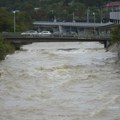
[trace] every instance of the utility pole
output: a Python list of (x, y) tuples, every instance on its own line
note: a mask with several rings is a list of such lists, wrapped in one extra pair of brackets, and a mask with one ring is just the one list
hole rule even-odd
[(102, 24), (103, 15), (102, 8), (101, 6), (100, 11), (101, 22)]
[(87, 13), (87, 23), (89, 23), (89, 18), (90, 10), (88, 6)]
[(95, 21), (96, 23), (95, 19), (96, 20), (95, 16), (95, 12), (93, 12), (94, 22), (94, 34), (95, 32)]
[(75, 22), (75, 15), (73, 11), (73, 22)]
[(13, 20), (14, 26), (14, 32), (16, 32), (16, 14), (15, 16), (16, 12), (19, 12), (19, 10), (14, 10), (13, 12), (14, 16)]

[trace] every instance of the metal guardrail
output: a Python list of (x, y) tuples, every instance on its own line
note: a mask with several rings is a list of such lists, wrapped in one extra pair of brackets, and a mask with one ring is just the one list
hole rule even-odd
[(33, 35), (35, 34), (27, 35), (21, 35), (20, 31), (19, 33), (17, 32), (18, 33), (9, 32), (7, 33), (2, 33), (3, 37), (8, 38), (39, 38), (37, 37), (43, 38), (47, 37), (54, 38), (75, 38), (82, 39), (80, 38), (85, 39), (103, 39), (107, 38), (110, 39), (110, 34), (101, 34), (103, 33), (99, 34), (96, 34), (84, 33), (72, 35), (73, 34), (69, 34), (63, 35), (65, 34), (53, 35), (55, 34), (47, 35), (39, 35), (37, 34)]
[(70, 35), (66, 35), (60, 34), (62, 35), (54, 36), (53, 34), (45, 36), (37, 35), (22, 35), (19, 33), (14, 33), (16, 34), (12, 33), (13, 34), (8, 33), (10, 34), (3, 34), (4, 38), (10, 42), (10, 43), (20, 45), (29, 44), (35, 42), (99, 42), (103, 43), (105, 48), (107, 48), (109, 46), (111, 39), (110, 40), (110, 35), (108, 34), (98, 34), (100, 35), (94, 34), (84, 34)]

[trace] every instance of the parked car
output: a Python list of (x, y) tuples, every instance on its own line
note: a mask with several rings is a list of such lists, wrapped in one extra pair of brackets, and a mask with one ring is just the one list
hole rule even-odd
[(28, 30), (30, 31), (22, 32), (21, 35), (28, 36), (37, 36), (38, 34), (38, 32), (34, 30)]
[(49, 31), (43, 31), (37, 34), (41, 35), (39, 36), (50, 36), (52, 33)]
[(78, 36), (76, 32), (72, 31), (70, 33), (71, 37), (77, 37)]
[(53, 36), (57, 37), (61, 35), (59, 31), (55, 31), (57, 32), (53, 32)]

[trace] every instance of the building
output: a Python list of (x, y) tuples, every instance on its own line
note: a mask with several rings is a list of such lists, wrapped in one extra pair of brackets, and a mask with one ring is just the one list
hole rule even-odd
[(117, 2), (110, 2), (105, 5), (105, 7), (109, 10), (113, 12), (114, 11), (120, 11), (120, 1), (115, 1)]
[(116, 12), (110, 12), (110, 21), (117, 24), (120, 24), (120, 11)]
[(94, 34), (95, 35), (102, 35), (100, 36), (107, 35), (105, 36), (109, 35), (110, 31), (112, 26), (114, 26), (114, 24), (110, 22), (106, 23), (87, 23), (71, 22), (46, 22), (37, 21), (33, 22), (33, 24), (38, 31), (47, 30), (51, 31), (53, 33), (57, 31), (60, 35), (68, 35), (72, 33), (75, 33), (80, 36), (84, 36), (89, 34), (90, 35)]
[(115, 1), (117, 2), (110, 2), (105, 5), (106, 8), (109, 12), (110, 10), (110, 16), (109, 14), (110, 18), (110, 21), (117, 24), (120, 24), (120, 1)]

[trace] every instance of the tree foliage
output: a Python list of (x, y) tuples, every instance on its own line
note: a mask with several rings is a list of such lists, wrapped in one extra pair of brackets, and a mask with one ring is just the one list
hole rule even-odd
[(4, 60), (6, 55), (9, 54), (13, 53), (15, 50), (14, 46), (4, 41), (3, 37), (1, 35), (0, 38), (0, 60)]
[[(90, 9), (97, 7), (95, 8), (99, 9), (108, 2), (113, 1), (111, 0), (0, 0), (0, 5), (1, 7), (5, 7), (10, 10), (18, 10), (23, 11), (29, 13), (33, 20), (45, 20), (43, 21), (50, 20), (48, 21), (53, 20), (54, 17), (56, 17), (58, 21), (71, 21), (72, 19), (73, 11), (75, 15), (75, 19), (78, 21), (85, 21), (86, 17), (86, 13), (88, 6)], [(95, 9), (96, 13), (96, 21), (100, 22), (100, 12), (96, 10)], [(91, 10), (90, 13), (91, 17), (90, 17), (92, 21), (93, 18), (92, 13), (93, 11)], [(35, 8), (40, 8), (36, 10), (35, 9)], [(116, 1), (118, 0), (113, 0)]]
[[(80, 22), (86, 22), (87, 12), (88, 7), (89, 9), (89, 21), (92, 22), (93, 22), (93, 12), (97, 13), (96, 14), (96, 22), (100, 22), (101, 10), (100, 12), (102, 6), (104, 5), (109, 1), (110, 3), (110, 0), (91, 0), (93, 1), (87, 0), (0, 0), (0, 7), (1, 5), (0, 12), (0, 32), (5, 31), (13, 31), (13, 15), (12, 11), (15, 10), (20, 10), (20, 12), (18, 13), (16, 13), (16, 31), (24, 31), (32, 28), (32, 22), (35, 21), (52, 21), (56, 18), (57, 21), (64, 21), (71, 22), (73, 19), (73, 13), (75, 21)], [(104, 19), (106, 17), (108, 13), (107, 11), (103, 11), (102, 16)]]
[(17, 12), (16, 19), (16, 28), (17, 32), (25, 31), (32, 28), (32, 20), (30, 16), (30, 15), (25, 12), (19, 12), (18, 14)]
[(112, 29), (111, 36), (113, 42), (117, 42), (120, 41), (120, 25), (117, 25)]
[[(13, 32), (13, 28), (14, 24), (13, 19), (14, 19), (14, 15), (12, 11), (9, 11), (5, 8), (0, 8), (0, 32), (6, 31), (7, 32)], [(16, 15), (16, 29), (17, 33), (19, 31), (24, 31), (31, 28), (32, 24), (32, 20), (30, 15), (28, 13), (24, 12), (21, 12), (17, 13), (17, 11), (15, 17)]]
[(12, 17), (10, 13), (4, 8), (0, 8), (0, 32), (5, 31), (11, 31), (12, 29), (13, 24), (12, 21)]
[(6, 52), (5, 47), (3, 43), (3, 40), (0, 36), (0, 60), (3, 60), (5, 58)]

